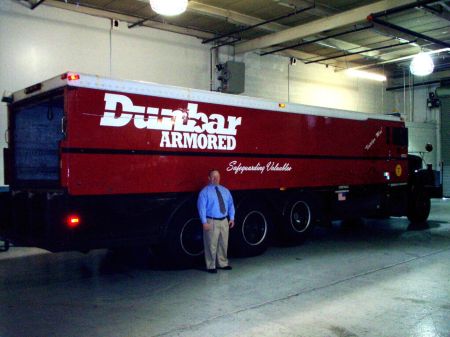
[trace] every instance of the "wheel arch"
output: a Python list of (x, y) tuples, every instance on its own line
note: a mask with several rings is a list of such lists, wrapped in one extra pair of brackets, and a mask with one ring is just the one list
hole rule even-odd
[(161, 235), (164, 239), (167, 235), (168, 230), (170, 224), (173, 220), (178, 214), (180, 210), (184, 208), (189, 202), (192, 202), (196, 204), (197, 196), (198, 198), (198, 193), (192, 192), (191, 192), (179, 197), (178, 201), (174, 204), (177, 206), (173, 208), (173, 209), (169, 214), (165, 222), (161, 231)]

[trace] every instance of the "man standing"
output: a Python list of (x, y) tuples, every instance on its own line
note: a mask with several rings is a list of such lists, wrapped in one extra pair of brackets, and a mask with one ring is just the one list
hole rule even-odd
[(202, 189), (199, 195), (197, 204), (199, 215), (203, 225), (204, 251), (207, 271), (211, 273), (217, 273), (217, 268), (227, 270), (233, 269), (228, 262), (227, 255), (229, 228), (234, 228), (234, 220), (235, 210), (232, 197), (230, 191), (225, 187), (220, 185), (220, 174), (218, 170), (214, 169), (209, 172), (209, 184)]

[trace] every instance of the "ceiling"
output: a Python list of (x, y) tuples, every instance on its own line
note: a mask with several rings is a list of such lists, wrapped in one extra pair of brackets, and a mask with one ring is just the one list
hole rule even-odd
[(403, 83), (411, 57), (421, 51), (434, 51), (435, 72), (431, 75), (413, 79), (417, 83), (436, 83), (446, 78), (450, 78), (450, 1), (434, 1), (388, 0), (384, 1), (364, 0), (332, 0), (328, 1), (298, 0), (190, 0), (187, 11), (179, 16), (171, 17), (162, 17), (151, 10), (148, 0), (23, 0), (33, 9), (41, 5), (47, 5), (98, 16), (127, 22), (130, 30), (138, 26), (146, 26), (198, 37), (200, 42), (211, 46), (232, 45), (236, 54), (255, 52), (264, 57), (271, 54), (279, 54), (296, 59), (307, 64), (319, 63), (334, 67), (338, 71), (350, 68), (364, 69), (385, 73), (390, 79), (390, 89)]

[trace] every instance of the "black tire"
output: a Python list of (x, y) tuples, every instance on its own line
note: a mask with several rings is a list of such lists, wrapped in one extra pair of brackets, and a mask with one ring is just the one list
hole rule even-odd
[(203, 234), (202, 225), (198, 215), (194, 201), (187, 203), (175, 212), (169, 221), (166, 233), (163, 242), (157, 249), (157, 254), (166, 265), (173, 267), (190, 267), (198, 264), (202, 261), (204, 253), (203, 244)]
[(310, 195), (301, 193), (287, 201), (284, 208), (283, 207), (281, 232), (283, 239), (289, 243), (301, 243), (309, 236), (319, 218), (318, 205), (317, 200)]
[(429, 196), (425, 193), (419, 190), (414, 190), (416, 191), (411, 192), (409, 196), (408, 203), (408, 207), (407, 216), (409, 220), (412, 224), (421, 224), (425, 223), (428, 218), (430, 211), (431, 205)]
[(260, 255), (266, 251), (270, 243), (271, 235), (271, 227), (268, 209), (266, 205), (263, 203), (247, 201), (243, 201), (236, 210), (235, 224), (234, 228), (230, 229), (229, 250), (231, 255), (244, 257)]

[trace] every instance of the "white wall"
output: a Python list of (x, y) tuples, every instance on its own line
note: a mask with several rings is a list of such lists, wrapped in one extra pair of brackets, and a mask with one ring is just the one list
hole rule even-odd
[[(336, 72), (335, 68), (317, 64), (304, 64), (299, 61), (294, 65), (290, 65), (288, 58), (275, 55), (261, 56), (255, 53), (249, 53), (241, 57), (236, 57), (236, 61), (243, 61), (246, 65), (246, 95), (267, 98), (278, 101), (283, 101), (363, 112), (368, 113), (391, 113), (393, 105), (393, 95), (386, 92), (384, 83), (350, 77), (344, 71)], [(220, 62), (227, 61), (229, 57), (221, 56)]]
[[(440, 112), (439, 108), (435, 108), (431, 109), (427, 108), (427, 103), (428, 93), (436, 91), (436, 86), (424, 86), (412, 89), (400, 90), (395, 91), (394, 96), (394, 109), (400, 113), (407, 123), (406, 124), (409, 130), (409, 152), (414, 153), (424, 153), (424, 159), (427, 163), (433, 164), (433, 167), (439, 169), (439, 164), (441, 156), (439, 129), (440, 125), (439, 116)], [(434, 150), (430, 153), (425, 153), (425, 144), (432, 143)]]
[[(406, 125), (409, 131), (409, 152), (414, 154), (423, 156), (424, 161), (429, 164), (432, 164), (434, 169), (439, 169), (439, 165), (438, 165), (440, 161), (439, 148), (440, 145), (437, 138), (437, 125), (432, 123), (415, 123), (407, 122)], [(429, 153), (425, 151), (425, 146), (428, 142), (433, 145), (433, 151)]]
[(414, 89), (396, 90), (394, 93), (394, 107), (408, 122), (429, 123), (434, 123), (438, 120), (439, 109), (428, 109), (426, 104), (429, 92), (435, 92), (437, 85), (432, 86), (425, 86), (415, 87)]
[[(176, 85), (185, 85), (196, 88), (209, 89), (209, 80), (207, 76), (209, 69), (209, 48), (200, 43), (196, 38), (140, 27), (128, 29), (126, 23), (121, 23), (118, 28), (110, 32), (110, 20), (79, 14), (42, 5), (32, 11), (10, 0), (1, 0), (0, 5), (0, 68), (1, 72), (0, 87), (13, 91), (24, 87), (68, 70), (72, 70), (109, 76), (151, 81)], [(110, 74), (110, 53), (112, 62)], [(110, 33), (112, 42), (110, 51)]]

